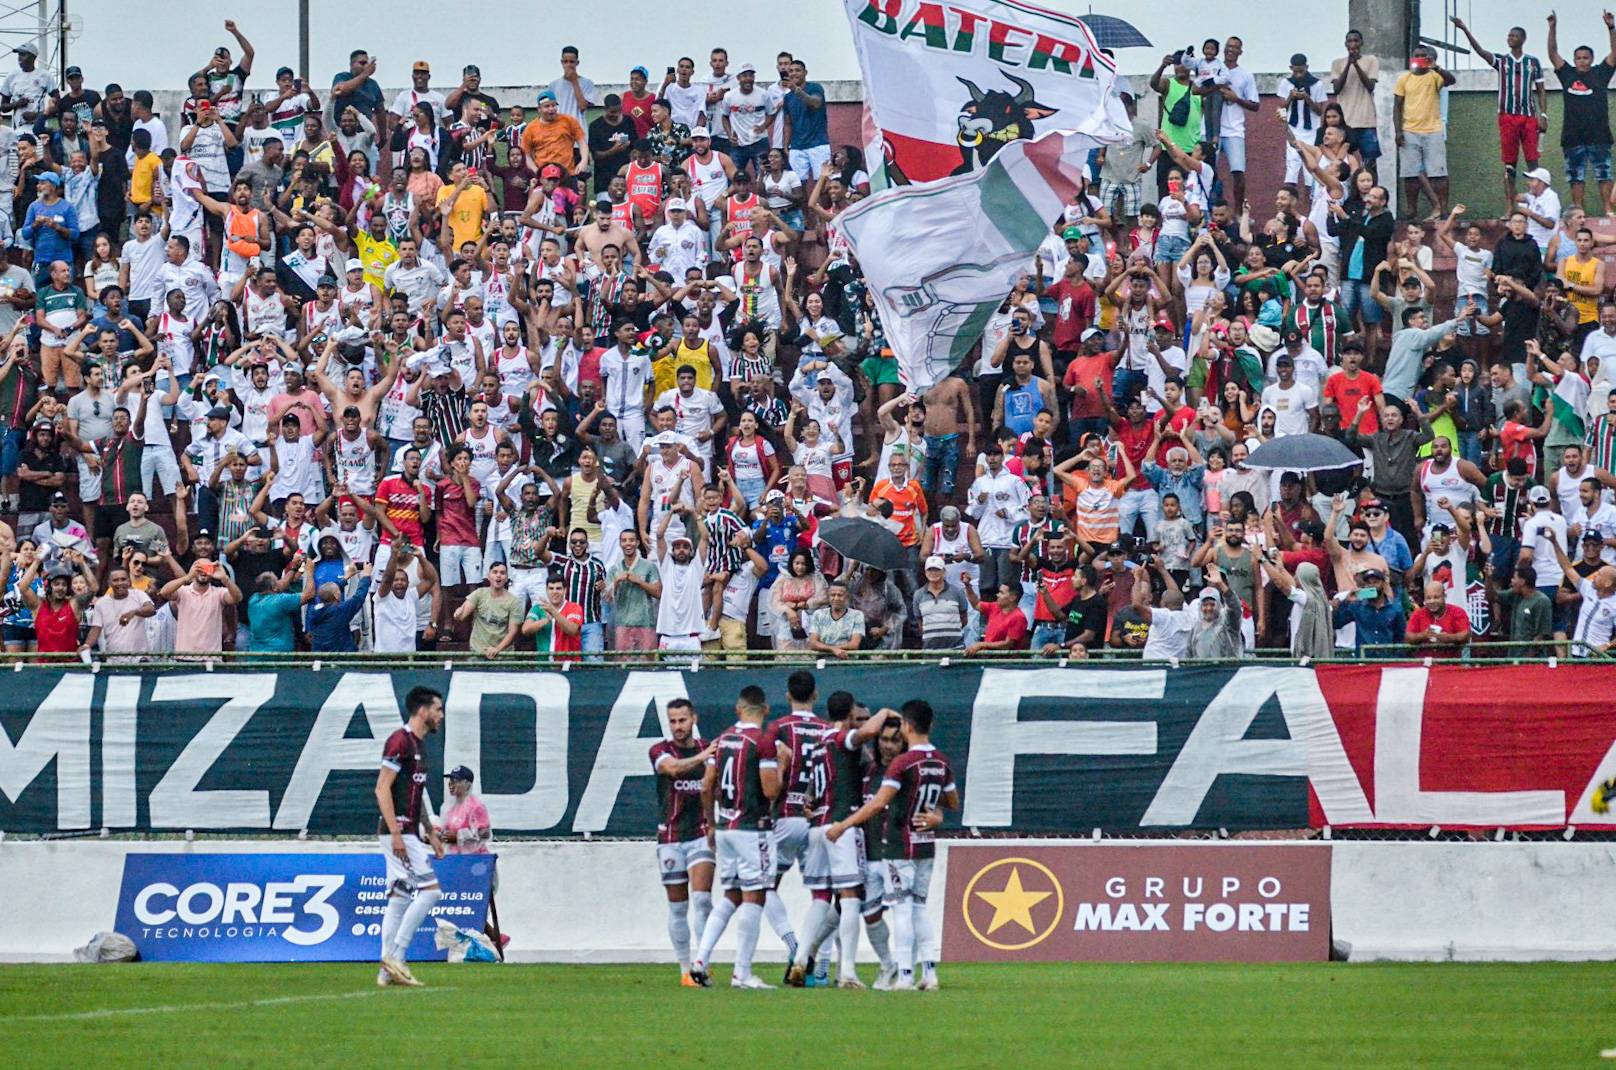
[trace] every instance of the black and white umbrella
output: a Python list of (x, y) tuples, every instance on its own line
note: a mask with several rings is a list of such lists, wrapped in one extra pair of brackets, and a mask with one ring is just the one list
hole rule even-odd
[(1128, 21), (1117, 17), (1090, 13), (1078, 16), (1088, 27), (1096, 42), (1100, 47), (1113, 49), (1135, 47), (1149, 47), (1152, 43)]
[(1279, 437), (1262, 444), (1249, 455), (1245, 465), (1251, 468), (1306, 472), (1330, 470), (1362, 466), (1365, 460), (1336, 439), (1324, 435), (1309, 433)]

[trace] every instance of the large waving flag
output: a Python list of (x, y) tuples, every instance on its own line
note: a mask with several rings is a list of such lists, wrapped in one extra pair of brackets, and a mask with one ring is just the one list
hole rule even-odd
[(1014, 141), (995, 154), (983, 170), (923, 185), (892, 188), (852, 206), (838, 217), (837, 226), (846, 237), (874, 294), (885, 332), (897, 358), (901, 377), (908, 389), (921, 393), (943, 378), (966, 357), (1074, 193), (1090, 149), (1101, 144), (1089, 133), (1056, 133), (1032, 142)]
[[(1016, 0), (844, 0), (862, 72), (867, 106), (883, 140), (888, 184), (918, 183), (979, 170), (1010, 144), (1054, 131), (1090, 130), (1103, 141), (1125, 139), (1130, 126), (1116, 99), (1116, 70), (1081, 19)], [(1094, 115), (1107, 116), (1114, 128), (1111, 132), (1092, 129)], [(870, 158), (872, 173), (880, 159)]]

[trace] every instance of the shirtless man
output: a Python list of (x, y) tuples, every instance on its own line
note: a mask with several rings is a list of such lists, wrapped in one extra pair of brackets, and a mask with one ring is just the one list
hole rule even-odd
[(379, 382), (367, 389), (365, 385), (366, 373), (359, 367), (348, 367), (342, 376), (340, 385), (327, 376), (327, 371), (338, 344), (335, 338), (327, 341), (318, 364), (311, 370), (310, 377), (313, 384), (328, 401), (331, 412), (340, 414), (349, 406), (358, 407), (364, 427), (374, 427), (379, 404), (393, 385), (403, 366), (403, 361), (396, 359), (388, 361), (388, 368)]
[(597, 202), (591, 207), (592, 221), (580, 229), (575, 238), (573, 254), (581, 258), (586, 257), (598, 267), (604, 267), (600, 253), (608, 245), (613, 245), (631, 255), (634, 263), (643, 263), (643, 256), (633, 231), (615, 220), (610, 206)]
[(975, 439), (976, 417), (973, 391), (956, 372), (939, 381), (923, 394), (925, 417), (926, 462), (921, 484), (929, 498), (939, 494), (946, 499), (954, 495), (957, 470), (961, 455), (960, 436), (964, 435), (965, 444), (964, 455), (974, 460), (976, 453)]

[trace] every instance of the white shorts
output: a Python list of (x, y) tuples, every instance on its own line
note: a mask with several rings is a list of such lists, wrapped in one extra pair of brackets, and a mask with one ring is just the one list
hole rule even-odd
[(695, 839), (674, 843), (657, 844), (657, 856), (661, 880), (664, 885), (677, 886), (687, 884), (690, 868), (699, 865), (713, 865), (715, 860), (714, 851), (704, 836)]
[(878, 860), (867, 864), (861, 901), (861, 914), (866, 916), (881, 911), (886, 905), (886, 867), (884, 861)]
[(141, 475), (143, 491), (148, 498), (153, 497), (154, 483), (159, 482), (169, 496), (178, 493), (183, 487), (179, 465), (172, 446), (147, 444), (143, 449), (141, 459)]
[(480, 546), (444, 545), (440, 547), (440, 577), (442, 585), (453, 586), (462, 584), (477, 585), (483, 581), (482, 551)]
[(701, 641), (699, 635), (660, 635), (658, 639), (658, 649), (667, 651), (686, 652), (699, 652), (701, 648)]
[(548, 570), (543, 567), (517, 567), (508, 565), (509, 589), (529, 606), (543, 600), (547, 590)]
[(718, 880), (721, 888), (745, 891), (764, 891), (772, 888), (775, 878), (774, 843), (770, 832), (755, 830), (719, 830), (716, 835)]
[(101, 471), (90, 468), (84, 459), (85, 455), (80, 453), (77, 459), (79, 480), (78, 484), (80, 501), (85, 503), (101, 501), (102, 493)]
[(788, 164), (805, 185), (813, 183), (820, 172), (829, 166), (831, 153), (829, 144), (812, 146), (806, 149), (788, 149)]
[(932, 875), (934, 858), (890, 860), (885, 861), (886, 877), (886, 897), (893, 902), (909, 900), (921, 903), (926, 903)]
[(806, 843), (799, 862), (803, 884), (810, 890), (827, 890), (831, 888), (831, 867), (828, 848), (832, 846), (826, 842), (825, 827), (816, 825), (808, 829)]
[(382, 834), (377, 837), (385, 860), (389, 892), (396, 888), (408, 895), (423, 887), (435, 885), (439, 882), (432, 866), (434, 853), (429, 845), (412, 833), (405, 833), (402, 838), (406, 851), (406, 860), (401, 860), (393, 853), (390, 835)]
[[(795, 864), (801, 864), (809, 848), (810, 831), (807, 819), (803, 817), (785, 817), (776, 821), (773, 831), (776, 866), (782, 875)], [(805, 880), (808, 873), (804, 870)]]
[(836, 890), (858, 888), (866, 883), (868, 868), (866, 863), (864, 845), (864, 828), (854, 826), (846, 830), (839, 840), (825, 843), (828, 855), (830, 882), (829, 887)]

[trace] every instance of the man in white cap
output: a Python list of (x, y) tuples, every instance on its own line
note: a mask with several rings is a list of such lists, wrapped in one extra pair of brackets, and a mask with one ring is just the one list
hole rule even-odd
[(14, 127), (29, 127), (42, 116), (47, 95), (56, 88), (56, 83), (49, 73), (36, 67), (39, 51), (32, 41), (25, 41), (12, 50), (17, 55), (19, 70), (8, 75), (0, 86), (0, 114), (12, 114)]
[[(662, 585), (657, 617), (658, 649), (696, 652), (700, 650), (702, 633), (705, 628), (702, 599), (707, 537), (705, 527), (696, 521), (694, 515), (681, 509), (664, 512), (655, 530), (659, 569)], [(669, 529), (677, 511), (684, 530), (677, 534), (670, 534)], [(684, 532), (695, 531), (699, 539), (699, 546)]]
[(683, 198), (672, 197), (665, 206), (668, 220), (653, 233), (648, 248), (649, 261), (672, 275), (676, 282), (681, 285), (689, 268), (704, 269), (709, 257), (709, 237), (690, 217), (689, 206)]
[(714, 149), (711, 132), (708, 126), (698, 126), (691, 130), (692, 153), (681, 165), (689, 177), (693, 196), (700, 198), (706, 207), (709, 229), (710, 248), (715, 247), (722, 228), (721, 214), (717, 209), (729, 191), (730, 179), (735, 175), (735, 165), (727, 155)]
[(962, 647), (965, 628), (970, 612), (969, 605), (962, 591), (947, 581), (948, 564), (941, 554), (932, 554), (924, 560), (925, 583), (914, 592), (911, 604), (913, 617), (919, 622), (922, 649), (957, 649)]
[(1551, 185), (1552, 175), (1547, 169), (1540, 166), (1526, 172), (1527, 192), (1516, 197), (1516, 207), (1526, 215), (1528, 220), (1527, 233), (1537, 244), (1540, 250), (1546, 253), (1550, 239), (1559, 225), (1561, 213), (1561, 201)]
[(743, 63), (737, 74), (737, 86), (729, 90), (711, 112), (718, 115), (731, 146), (730, 155), (735, 168), (742, 171), (750, 168), (759, 178), (770, 146), (770, 135), (773, 118), (781, 108), (781, 95), (756, 85), (756, 67), (750, 63)]
[[(371, 327), (373, 311), (380, 306), (380, 294), (376, 286), (365, 277), (365, 263), (357, 257), (349, 257), (345, 263), (343, 285), (338, 294), (339, 303), (344, 319), (348, 318), (349, 310), (353, 309), (353, 317), (361, 327)], [(376, 321), (379, 328), (381, 321)]]

